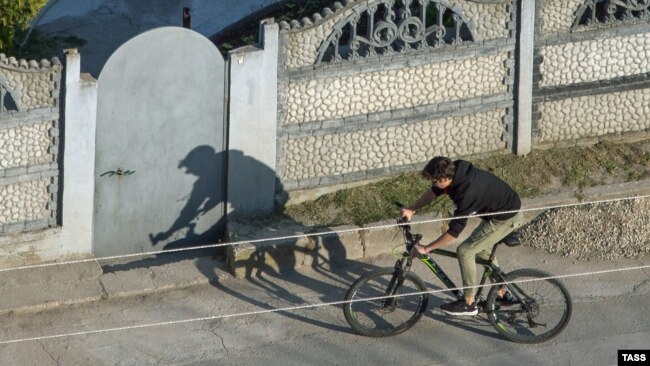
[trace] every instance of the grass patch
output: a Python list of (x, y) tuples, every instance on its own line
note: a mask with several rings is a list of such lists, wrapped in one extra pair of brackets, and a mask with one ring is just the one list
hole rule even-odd
[[(361, 225), (390, 218), (395, 215), (395, 207), (394, 202), (398, 201), (404, 204), (410, 204), (413, 198), (418, 197), (428, 186), (428, 182), (420, 176), (419, 172), (400, 174), (366, 186), (342, 190), (322, 196), (314, 201), (288, 206), (283, 213), (296, 221), (306, 224), (319, 226), (323, 225), (332, 226), (348, 224)], [(430, 206), (419, 212), (429, 212), (436, 211), (447, 212), (452, 206), (451, 200), (445, 199)]]
[[(650, 140), (633, 143), (619, 143), (603, 142), (592, 146), (545, 150), (537, 150), (526, 156), (521, 157), (510, 154), (494, 156), (471, 161), (478, 167), (491, 172), (508, 183), (524, 198), (559, 192), (565, 190), (644, 179), (650, 176)], [(399, 201), (405, 204), (412, 204), (429, 187), (429, 183), (421, 177), (419, 171), (395, 175), (368, 185), (343, 190), (322, 196), (316, 200), (286, 207), (281, 214), (305, 225), (322, 226), (331, 226), (347, 224), (361, 225), (394, 218), (397, 212), (393, 202)], [(436, 212), (447, 216), (454, 207), (448, 197), (444, 197), (420, 212)]]

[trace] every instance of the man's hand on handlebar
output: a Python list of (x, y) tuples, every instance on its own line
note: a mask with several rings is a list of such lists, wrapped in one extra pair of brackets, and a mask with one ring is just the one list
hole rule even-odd
[(412, 217), (415, 213), (416, 211), (405, 207), (401, 207), (403, 208), (400, 208), (400, 216), (406, 219), (406, 221), (410, 221)]

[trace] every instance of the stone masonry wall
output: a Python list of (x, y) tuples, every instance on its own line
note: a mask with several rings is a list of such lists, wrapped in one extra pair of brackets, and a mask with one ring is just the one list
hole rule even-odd
[(285, 140), (283, 148), (289, 157), (284, 177), (290, 180), (305, 180), (349, 173), (387, 170), (392, 167), (407, 166), (415, 162), (425, 161), (436, 155), (465, 156), (500, 150), (499, 146), (503, 147), (503, 122), (506, 112), (505, 107), (463, 116), (453, 116), (397, 125), (343, 133), (330, 133), (319, 136), (312, 136)]
[[(323, 50), (332, 36), (347, 29), (343, 24), (353, 24), (356, 16), (383, 4), (393, 3), (395, 14), (407, 17), (401, 3), (387, 0), (365, 1), (349, 1), (335, 5), (310, 18), (280, 24), (278, 143), (277, 173), (285, 190), (301, 190), (375, 178), (394, 172), (421, 168), (422, 164), (434, 156), (441, 154), (457, 157), (508, 152), (513, 142), (513, 104), (515, 25), (516, 7), (512, 4), (483, 4), (469, 0), (447, 1), (430, 1), (431, 6), (440, 6), (466, 28), (455, 34), (465, 38), (447, 39), (444, 45), (415, 45), (407, 49), (397, 47), (390, 53), (366, 54), (355, 60), (348, 59), (321, 61)], [(445, 37), (454, 37), (454, 28), (447, 28)], [(404, 2), (416, 6), (421, 6), (421, 2), (414, 0)], [(399, 27), (400, 16), (396, 15), (395, 24)]]
[(56, 58), (51, 61), (43, 60), (41, 62), (22, 60), (0, 56), (0, 234), (34, 230), (56, 226), (56, 220), (59, 174), (57, 161), (59, 145), (59, 101), (62, 67)]
[(541, 66), (541, 71), (544, 77), (541, 81), (540, 87), (568, 85), (579, 83), (587, 83), (646, 73), (650, 71), (650, 33), (641, 33), (628, 36), (615, 37), (604, 39), (596, 39), (542, 47), (540, 53), (544, 60)]
[(479, 57), (461, 58), (438, 63), (397, 69), (391, 69), (388, 65), (383, 71), (355, 73), (350, 75), (327, 77), (320, 80), (306, 80), (294, 79), (284, 85), (283, 92), (287, 96), (286, 101), (287, 110), (283, 118), (283, 124), (292, 124), (347, 117), (364, 114), (421, 106), (453, 100), (461, 100), (480, 96), (508, 92), (504, 81), (507, 71), (504, 66), (508, 56), (508, 52), (503, 52)]
[(579, 6), (585, 3), (585, 0), (537, 0), (538, 8), (537, 25), (540, 34), (548, 36), (553, 34), (564, 33), (571, 27), (575, 19), (575, 13)]
[[(541, 115), (540, 125), (544, 127), (540, 130), (539, 143), (551, 143), (582, 138), (587, 138), (610, 134), (620, 134), (632, 132), (642, 132), (650, 129), (650, 89), (635, 90), (569, 98), (542, 103), (540, 107)], [(555, 122), (562, 120), (562, 124)]]
[(643, 12), (635, 12), (636, 4), (628, 0), (617, 2), (616, 12), (603, 18), (603, 8), (596, 9), (600, 17), (592, 18), (592, 9), (589, 4), (604, 7), (606, 3), (581, 0), (542, 0), (537, 3), (538, 20), (535, 45), (534, 107), (533, 136), (538, 147), (578, 144), (582, 141), (596, 141), (601, 138), (624, 140), (628, 136), (636, 138), (650, 131), (650, 121), (647, 117), (650, 80), (650, 25), (649, 18), (642, 16)]

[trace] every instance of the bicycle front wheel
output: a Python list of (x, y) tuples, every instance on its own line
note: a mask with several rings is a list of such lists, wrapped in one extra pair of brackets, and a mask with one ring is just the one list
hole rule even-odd
[(513, 296), (522, 300), (506, 304), (502, 303), (497, 299), (498, 291), (502, 286), (497, 285), (492, 287), (488, 293), (487, 302), (488, 318), (497, 331), (507, 339), (519, 343), (537, 343), (546, 341), (556, 336), (565, 328), (569, 321), (572, 313), (572, 303), (570, 295), (562, 283), (555, 279), (550, 279), (551, 275), (543, 271), (532, 269), (520, 269), (506, 275), (507, 282), (513, 282), (504, 286)]
[(372, 272), (361, 277), (352, 284), (345, 296), (347, 302), (343, 305), (344, 315), (347, 322), (356, 332), (362, 335), (374, 337), (384, 337), (394, 335), (405, 331), (413, 326), (422, 316), (428, 305), (428, 296), (425, 285), (417, 275), (409, 272), (403, 275), (403, 281), (399, 281), (398, 275), (395, 269), (387, 268)]

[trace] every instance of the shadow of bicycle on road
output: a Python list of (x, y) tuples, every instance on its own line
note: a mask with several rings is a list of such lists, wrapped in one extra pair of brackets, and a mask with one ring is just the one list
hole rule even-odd
[(439, 310), (434, 310), (437, 308), (444, 302), (439, 303), (433, 309), (430, 303), (427, 317), (445, 324), (454, 327), (479, 335), (498, 340), (504, 340), (494, 329), (488, 319), (483, 316), (473, 316), (469, 317), (451, 316), (446, 315)]
[[(318, 304), (342, 301), (349, 286), (362, 274), (378, 269), (375, 265), (348, 259), (346, 249), (337, 235), (311, 237), (309, 246), (299, 245), (295, 242), (278, 245), (259, 245), (244, 264), (244, 276), (241, 280), (253, 285), (264, 292), (264, 299), (237, 292), (219, 281), (210, 268), (206, 267), (200, 268), (206, 277), (215, 279), (211, 282), (215, 288), (229, 295), (254, 305), (262, 311), (305, 306), (309, 308), (277, 312), (287, 317), (329, 330), (352, 333), (351, 329), (343, 322), (341, 305), (329, 305), (337, 308), (335, 317), (331, 317), (331, 312), (318, 312)], [(273, 303), (269, 303), (269, 298)]]

